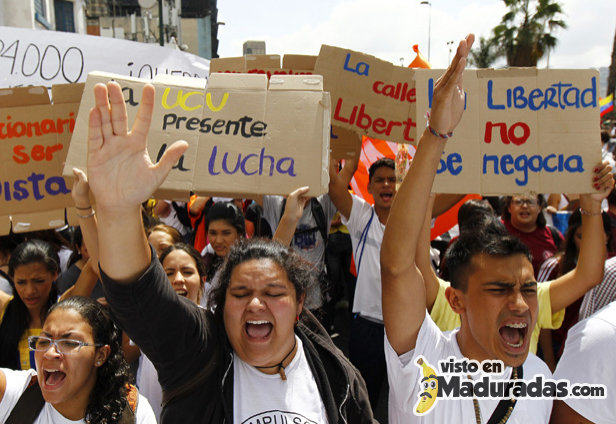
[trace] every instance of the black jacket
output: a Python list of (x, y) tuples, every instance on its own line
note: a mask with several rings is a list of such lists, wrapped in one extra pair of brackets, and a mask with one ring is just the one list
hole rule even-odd
[[(154, 253), (152, 263), (138, 280), (130, 284), (115, 283), (101, 271), (103, 286), (113, 313), (120, 325), (155, 365), (164, 394), (165, 404), (161, 417), (162, 423), (233, 423), (233, 353), (225, 332), (224, 325), (216, 319), (211, 311), (200, 308), (174, 292)], [(370, 406), (365, 384), (359, 373), (335, 346), (324, 329), (309, 312), (305, 310), (296, 329), (296, 333), (303, 343), (305, 354), (327, 412), (329, 424), (375, 423)]]

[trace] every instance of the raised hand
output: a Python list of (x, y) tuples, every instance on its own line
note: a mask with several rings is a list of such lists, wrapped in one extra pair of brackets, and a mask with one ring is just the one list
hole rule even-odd
[(460, 42), (455, 55), (447, 70), (439, 79), (435, 84), (432, 107), (429, 120), (430, 125), (433, 129), (442, 134), (446, 134), (452, 132), (459, 122), (464, 111), (465, 95), (462, 85), (463, 78), (463, 74), (466, 64), (466, 59), (474, 41), (474, 34), (469, 34), (465, 39)]
[(305, 195), (309, 192), (309, 187), (302, 187), (293, 191), (287, 198), (285, 209), (285, 215), (288, 212), (290, 218), (291, 218), (297, 222), (301, 219), (304, 209), (306, 205), (311, 198)]
[(614, 178), (612, 173), (612, 169), (608, 161), (604, 161), (597, 165), (594, 170), (593, 181), (593, 187), (595, 190), (599, 190), (599, 192), (591, 194), (591, 198), (596, 201), (601, 202), (606, 198), (607, 198), (614, 187)]
[(136, 119), (130, 132), (128, 128), (128, 121), (125, 103), (120, 86), (114, 82), (106, 84), (97, 84), (94, 89), (96, 106), (90, 109), (88, 141), (88, 176), (90, 188), (95, 197), (99, 210), (118, 210), (133, 208), (149, 198), (156, 189), (161, 185), (173, 166), (188, 147), (186, 141), (178, 141), (171, 145), (157, 164), (152, 162), (147, 151), (147, 136), (152, 116), (154, 97), (154, 87), (148, 84), (144, 86)]
[(75, 178), (71, 192), (71, 195), (76, 207), (83, 208), (91, 206), (89, 196), (89, 185), (86, 174), (82, 170), (77, 168), (73, 168), (73, 173)]

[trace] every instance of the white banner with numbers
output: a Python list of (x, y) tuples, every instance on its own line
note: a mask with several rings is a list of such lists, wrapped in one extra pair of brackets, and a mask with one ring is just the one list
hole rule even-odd
[(0, 26), (0, 88), (35, 85), (41, 85), (49, 87), (54, 84), (72, 83), (85, 81), (88, 73), (92, 71), (102, 71), (143, 78), (151, 78), (158, 74), (165, 74), (206, 78), (209, 74), (209, 60), (168, 47), (111, 38), (53, 31), (37, 30)]

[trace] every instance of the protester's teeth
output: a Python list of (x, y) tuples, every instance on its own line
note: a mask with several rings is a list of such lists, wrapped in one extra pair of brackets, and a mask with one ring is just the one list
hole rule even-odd
[(510, 324), (506, 324), (507, 328), (508, 327), (519, 329), (526, 328), (528, 324), (524, 323), (512, 324), (514, 323)]
[(511, 344), (513, 343), (506, 342), (506, 344), (512, 347), (517, 348), (521, 347), (523, 343), (523, 339), (522, 338), (520, 342), (516, 344)]
[(269, 324), (269, 321), (247, 321), (247, 323), (256, 325), (265, 324)]

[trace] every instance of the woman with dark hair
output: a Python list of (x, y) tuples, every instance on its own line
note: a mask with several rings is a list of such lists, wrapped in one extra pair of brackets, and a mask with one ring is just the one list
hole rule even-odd
[(57, 300), (58, 295), (55, 282), (60, 270), (59, 258), (55, 249), (50, 243), (40, 240), (29, 240), (18, 245), (10, 256), (8, 273), (15, 296), (10, 296), (0, 291), (0, 367), (26, 370), (35, 367), (34, 360), (27, 347), (27, 340), (29, 336), (36, 336), (40, 333), (42, 324), (50, 308)]
[[(180, 296), (184, 297), (197, 305), (201, 304), (206, 278), (206, 270), (201, 256), (192, 246), (182, 243), (176, 243), (163, 251), (159, 258), (165, 273), (175, 292)], [(139, 358), (139, 365), (136, 377), (136, 384), (142, 394), (150, 401), (156, 417), (160, 420), (162, 408), (162, 389), (158, 379), (158, 374), (154, 365), (147, 356), (142, 354)]]
[(509, 233), (517, 237), (526, 244), (531, 252), (533, 269), (537, 278), (541, 264), (547, 259), (555, 254), (562, 242), (562, 236), (558, 230), (553, 227), (547, 226), (543, 211), (545, 204), (544, 196), (540, 194), (535, 196), (530, 196), (518, 195), (505, 197), (502, 218), (505, 225)]
[(27, 343), (36, 361), (37, 370), (16, 371), (0, 369), (0, 422), (25, 424), (70, 423), (106, 424), (117, 423), (125, 424), (132, 423), (143, 424), (157, 423), (146, 399), (137, 395), (136, 390), (128, 385), (129, 380), (128, 367), (123, 358), (120, 347), (121, 335), (107, 311), (96, 301), (83, 297), (73, 297), (56, 304), (51, 308), (39, 336), (31, 336)]
[(244, 241), (233, 246), (221, 268), (210, 297), (212, 302), (206, 310), (176, 295), (156, 257), (147, 243), (139, 214), (139, 205), (154, 192), (188, 146), (186, 142), (176, 142), (169, 147), (155, 166), (147, 155), (146, 136), (151, 118), (154, 93), (152, 85), (145, 85), (133, 130), (128, 132), (126, 111), (120, 85), (112, 83), (95, 85), (94, 92), (97, 106), (90, 111), (88, 174), (90, 186), (98, 205), (100, 266), (107, 297), (115, 317), (156, 366), (164, 393), (162, 422), (218, 423), (269, 422), (374, 423), (364, 382), (358, 372), (335, 346), (324, 329), (304, 307), (308, 287), (314, 284), (315, 276), (310, 267), (288, 248), (274, 242)]
[[(582, 237), (582, 214), (578, 208), (571, 215), (568, 222), (568, 227), (564, 238), (564, 242), (558, 252), (552, 257), (546, 260), (541, 266), (537, 278), (537, 282), (544, 282), (553, 280), (573, 270), (577, 266)], [(557, 330), (541, 330), (540, 343), (544, 360), (553, 371), (562, 353), (569, 329), (578, 322), (580, 307), (585, 294), (583, 294), (566, 308), (562, 325)], [(602, 214), (603, 230), (605, 234), (605, 247), (604, 256), (607, 251), (612, 239), (610, 218), (604, 211)]]
[(246, 238), (245, 219), (241, 210), (232, 202), (216, 202), (210, 208), (205, 219), (205, 230), (209, 243), (206, 247), (204, 257), (207, 273), (207, 281), (211, 281), (228, 253), (230, 248), (236, 241)]
[(148, 241), (153, 247), (159, 257), (167, 248), (175, 244), (182, 242), (182, 237), (179, 231), (173, 227), (163, 224), (158, 224), (148, 229), (147, 228), (146, 233), (148, 237)]

